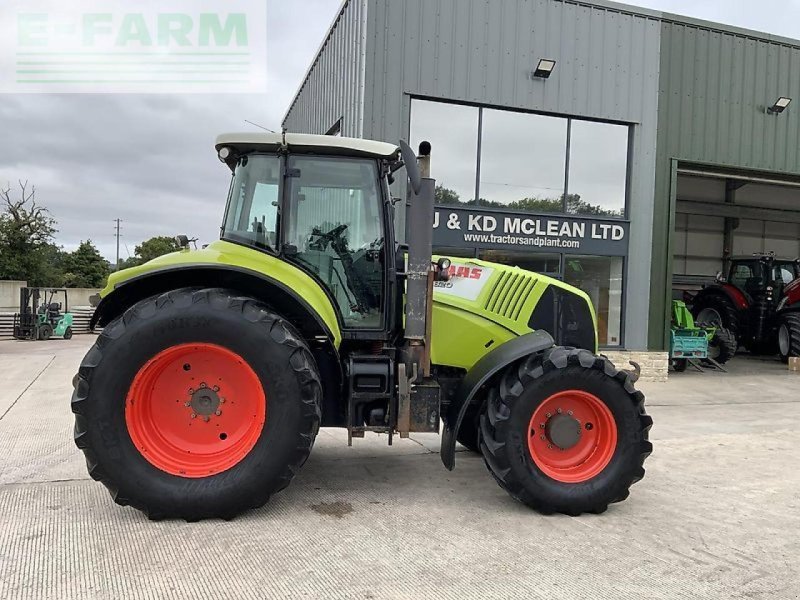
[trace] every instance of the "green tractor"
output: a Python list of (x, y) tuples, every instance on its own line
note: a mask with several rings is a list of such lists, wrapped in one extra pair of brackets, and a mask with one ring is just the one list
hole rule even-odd
[(684, 302), (673, 299), (670, 353), (671, 362), (675, 372), (684, 372), (690, 364), (700, 361), (723, 370), (722, 366), (734, 357), (738, 348), (738, 344), (736, 336), (728, 330), (719, 326), (696, 323), (691, 312)]
[[(73, 335), (73, 315), (68, 312), (67, 289), (45, 288), (32, 288), (26, 287), (20, 289), (20, 311), (14, 315), (13, 337), (22, 340), (48, 340), (54, 337), (69, 340)], [(63, 303), (55, 300), (63, 297)]]
[[(429, 177), (430, 144), (422, 144), (419, 157), (407, 146), (354, 139), (285, 133), (222, 135), (215, 144), (219, 159), (232, 171), (232, 179), (220, 240), (197, 252), (181, 237), (183, 250), (111, 275), (90, 325), (104, 328), (74, 377), (75, 442), (84, 451), (90, 475), (107, 486), (115, 502), (142, 510), (151, 518), (229, 518), (261, 504), (290, 484), (309, 455), (320, 427), (345, 428), (351, 441), (372, 432), (404, 438), (415, 432), (438, 432), (443, 421), (441, 458), (446, 468), (454, 469), (457, 439), (481, 455), (494, 478), (512, 497), (544, 513), (599, 513), (628, 496), (630, 486), (644, 476), (643, 462), (651, 451), (643, 395), (634, 388), (635, 376), (597, 355), (596, 318), (587, 294), (549, 278), (516, 268), (480, 261), (431, 257), (435, 181)], [(406, 246), (395, 239), (395, 206), (388, 187), (403, 166), (409, 181)]]

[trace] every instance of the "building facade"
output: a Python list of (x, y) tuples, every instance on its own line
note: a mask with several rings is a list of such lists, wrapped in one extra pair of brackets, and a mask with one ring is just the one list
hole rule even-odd
[(291, 131), (351, 136), (389, 141), (432, 142), (434, 175), (438, 185), (434, 241), (439, 251), (516, 265), (555, 276), (586, 290), (598, 311), (601, 347), (611, 349), (662, 351), (667, 343), (668, 310), (677, 282), (713, 276), (738, 246), (751, 248), (756, 229), (760, 249), (800, 254), (800, 121), (790, 108), (780, 113), (770, 110), (778, 97), (800, 98), (800, 42), (599, 0), (348, 0), (343, 4), (285, 117), (284, 126)]

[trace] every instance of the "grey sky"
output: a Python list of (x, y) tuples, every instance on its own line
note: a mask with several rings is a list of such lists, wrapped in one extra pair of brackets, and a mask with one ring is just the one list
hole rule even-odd
[[(4, 142), (0, 159), (0, 181), (26, 179), (37, 186), (37, 198), (50, 209), (59, 222), (58, 243), (71, 250), (83, 239), (91, 238), (109, 259), (114, 255), (113, 218), (124, 219), (122, 257), (138, 243), (154, 235), (190, 234), (206, 242), (216, 239), (230, 177), (213, 153), (213, 140), (219, 132), (252, 128), (244, 123), (245, 118), (277, 130), (282, 117), (339, 6), (341, 0), (268, 0), (268, 93), (264, 95), (16, 95), (0, 95), (0, 130)], [(800, 0), (640, 0), (641, 5), (800, 39)]]

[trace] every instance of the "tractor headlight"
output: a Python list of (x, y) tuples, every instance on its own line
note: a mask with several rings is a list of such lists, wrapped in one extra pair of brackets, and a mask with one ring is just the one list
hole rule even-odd
[(230, 148), (228, 147), (223, 147), (219, 149), (218, 153), (218, 157), (221, 162), (226, 162), (229, 157), (230, 157), (232, 152)]

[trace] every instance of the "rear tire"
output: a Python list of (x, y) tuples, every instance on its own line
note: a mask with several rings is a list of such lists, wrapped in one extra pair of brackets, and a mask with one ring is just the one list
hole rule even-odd
[[(718, 364), (724, 364), (730, 361), (735, 355), (738, 349), (738, 342), (735, 335), (731, 331), (720, 328), (716, 332), (709, 344), (709, 354)], [(716, 353), (716, 356), (711, 355)]]
[[(606, 359), (584, 350), (554, 348), (543, 353), (533, 355), (509, 369), (489, 394), (486, 411), (481, 420), (481, 447), (486, 465), (500, 486), (517, 500), (545, 514), (557, 512), (575, 516), (585, 512), (603, 513), (609, 504), (627, 499), (630, 486), (644, 476), (643, 462), (653, 449), (647, 435), (653, 421), (644, 411), (644, 395), (635, 390), (629, 373), (618, 370)], [(566, 420), (568, 429), (570, 419), (577, 423), (579, 442), (562, 452), (539, 440), (545, 430), (538, 422), (540, 410), (549, 410), (550, 405), (562, 407), (564, 411), (556, 416), (564, 419), (569, 410), (575, 410)], [(569, 398), (586, 399), (586, 404), (576, 400), (573, 407)], [(580, 462), (569, 464), (574, 454)], [(553, 420), (547, 412), (548, 428)], [(587, 413), (598, 417), (586, 420)]]
[(71, 327), (67, 327), (63, 335), (63, 340), (68, 340), (72, 338), (73, 336), (73, 331)]
[(800, 357), (800, 312), (791, 312), (783, 315), (780, 320), (778, 331), (778, 335), (781, 359), (784, 363), (788, 363), (790, 357)]
[[(716, 293), (711, 293), (705, 294), (701, 292), (695, 298), (691, 311), (697, 326), (714, 326), (727, 329), (737, 336), (740, 330), (739, 315), (735, 306), (728, 298)], [(720, 323), (711, 322), (717, 319), (705, 319), (706, 314), (718, 314)]]
[[(308, 457), (319, 428), (321, 392), (320, 377), (313, 357), (293, 326), (258, 301), (218, 289), (180, 289), (139, 302), (106, 327), (80, 366), (72, 399), (72, 409), (75, 414), (75, 443), (84, 452), (90, 476), (106, 485), (117, 504), (130, 505), (146, 513), (151, 519), (182, 518), (191, 521), (217, 517), (229, 519), (248, 509), (261, 506), (274, 494), (287, 486)], [(219, 388), (220, 413), (199, 410), (207, 399), (190, 394)], [(227, 419), (234, 427), (216, 430)], [(235, 375), (239, 373), (252, 373), (252, 381)]]

